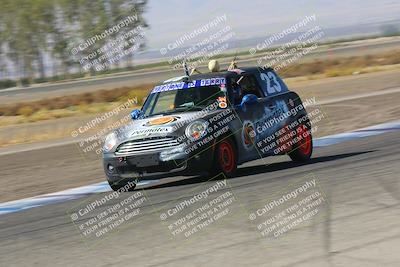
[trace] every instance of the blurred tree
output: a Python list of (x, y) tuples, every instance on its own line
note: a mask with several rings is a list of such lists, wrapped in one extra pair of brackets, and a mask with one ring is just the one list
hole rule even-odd
[(400, 35), (400, 27), (393, 25), (385, 25), (381, 27), (381, 31), (384, 37), (385, 36), (395, 36)]
[[(79, 59), (89, 55), (98, 49), (103, 47), (111, 40), (139, 26), (149, 27), (142, 17), (147, 1), (137, 0), (37, 0), (33, 1), (23, 0), (2, 0), (0, 11), (0, 64), (8, 59), (12, 62), (20, 79), (20, 85), (23, 80), (31, 80), (37, 76), (43, 79), (47, 75), (45, 56), (47, 61), (51, 61), (53, 67), (53, 75), (58, 75), (60, 68), (63, 75), (68, 75), (73, 66), (80, 68)], [(84, 49), (80, 54), (73, 57), (70, 50), (94, 36), (100, 35), (134, 12), (139, 19), (133, 23), (122, 28), (119, 32), (98, 40), (88, 49)], [(94, 73), (93, 67), (90, 72)], [(95, 59), (100, 56), (96, 54)]]
[(42, 53), (46, 48), (46, 36), (49, 30), (49, 20), (52, 15), (52, 10), (48, 0), (37, 0), (32, 2), (21, 0), (6, 0), (2, 2), (2, 13), (0, 22), (4, 31), (2, 37), (3, 48), (7, 51), (7, 55), (14, 64), (21, 81), (23, 79), (28, 81), (34, 78), (35, 65), (42, 78), (45, 74)]
[[(131, 23), (126, 26), (121, 28), (118, 32), (113, 32), (104, 38), (99, 38), (87, 48), (79, 51), (79, 55), (75, 56), (76, 60), (90, 56), (92, 61), (99, 59), (100, 54), (95, 51), (105, 47), (109, 42), (124, 34), (140, 26), (144, 28), (149, 27), (142, 15), (148, 0), (143, 1), (133, 0), (94, 0), (90, 1), (84, 0), (59, 0), (65, 13), (66, 20), (72, 25), (70, 28), (75, 30), (71, 37), (72, 42), (68, 42), (74, 46), (69, 48), (71, 49), (85, 43), (89, 39), (95, 36), (99, 36), (122, 21), (129, 16), (134, 16), (138, 19)], [(90, 74), (95, 74), (95, 65), (90, 68)], [(127, 50), (129, 47), (125, 47)]]

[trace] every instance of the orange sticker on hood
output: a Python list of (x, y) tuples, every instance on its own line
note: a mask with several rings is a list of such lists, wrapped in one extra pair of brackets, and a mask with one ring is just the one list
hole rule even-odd
[(178, 118), (170, 116), (169, 116), (165, 117), (163, 117), (155, 119), (152, 120), (146, 123), (146, 125), (151, 126), (162, 125), (173, 122), (174, 121)]

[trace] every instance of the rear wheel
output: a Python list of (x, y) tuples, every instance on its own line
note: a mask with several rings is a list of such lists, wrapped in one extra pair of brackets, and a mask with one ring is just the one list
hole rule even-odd
[(215, 150), (214, 161), (213, 166), (211, 172), (212, 175), (217, 175), (222, 172), (227, 177), (232, 177), (236, 174), (237, 168), (237, 151), (235, 146), (231, 138), (227, 138), (218, 143)]
[(303, 162), (308, 161), (311, 157), (313, 149), (313, 144), (311, 132), (309, 128), (306, 125), (302, 124), (296, 128), (296, 137), (298, 141), (297, 141), (289, 155), (292, 160), (296, 162)]

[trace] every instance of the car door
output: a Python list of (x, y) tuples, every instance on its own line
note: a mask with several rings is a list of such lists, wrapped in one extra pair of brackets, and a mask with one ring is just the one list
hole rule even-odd
[(285, 152), (281, 145), (285, 138), (283, 138), (286, 125), (290, 124), (291, 119), (289, 115), (289, 108), (287, 104), (288, 92), (289, 92), (287, 87), (283, 81), (273, 69), (268, 68), (264, 69), (259, 69), (259, 73), (255, 76), (260, 85), (264, 95), (264, 116), (256, 123), (257, 133), (259, 135), (258, 142), (258, 150), (265, 156), (270, 155), (281, 154)]
[[(237, 132), (239, 155), (239, 162), (243, 162), (259, 158), (263, 156), (256, 144), (262, 140), (262, 135), (258, 134), (257, 129), (258, 123), (266, 117), (266, 113), (270, 110), (265, 108), (268, 106), (268, 100), (265, 95), (255, 74), (251, 73), (252, 74), (243, 74), (234, 79), (233, 91), (235, 92), (234, 103), (236, 112), (241, 122), (241, 128)], [(243, 104), (242, 101), (244, 96), (249, 94), (257, 96), (257, 102), (252, 104)]]

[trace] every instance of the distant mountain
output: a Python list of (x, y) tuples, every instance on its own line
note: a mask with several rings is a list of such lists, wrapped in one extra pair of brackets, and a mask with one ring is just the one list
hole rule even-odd
[[(383, 34), (385, 27), (391, 26), (400, 30), (400, 20), (392, 20), (378, 23), (368, 23), (362, 24), (343, 27), (327, 28), (323, 28), (325, 35), (323, 41), (345, 38), (368, 36), (374, 36)], [(137, 63), (140, 64), (168, 59), (181, 53), (191, 46), (185, 46), (174, 50), (173, 53), (168, 53), (168, 57), (166, 58), (162, 56), (159, 50), (151, 49), (136, 55)], [(267, 39), (270, 36), (257, 36), (259, 37), (246, 38), (242, 39), (236, 38), (228, 41), (228, 50), (243, 49), (253, 47)], [(299, 33), (286, 36), (274, 44), (279, 45), (292, 40)]]

